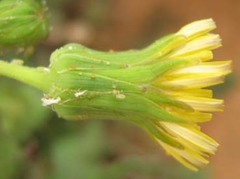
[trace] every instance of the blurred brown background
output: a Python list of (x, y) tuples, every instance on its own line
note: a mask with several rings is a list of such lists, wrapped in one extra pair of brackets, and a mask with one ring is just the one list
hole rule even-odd
[[(58, 0), (49, 3), (53, 19), (53, 28), (49, 38), (44, 46), (52, 50), (68, 42), (77, 42), (99, 50), (122, 50), (143, 47), (164, 35), (175, 32), (182, 26), (192, 21), (207, 18), (212, 18), (216, 21), (217, 29), (215, 32), (220, 34), (223, 40), (223, 47), (215, 51), (215, 59), (233, 59), (233, 74), (228, 78), (225, 86), (217, 89), (217, 95), (225, 99), (225, 103), (226, 107), (224, 112), (215, 114), (212, 121), (204, 125), (204, 130), (219, 142), (220, 146), (216, 155), (211, 158), (211, 162), (208, 168), (210, 171), (210, 179), (236, 179), (240, 178), (240, 96), (240, 86), (239, 82), (240, 72), (240, 4), (240, 0), (225, 0), (199, 1), (185, 0), (181, 1), (177, 0)], [(112, 144), (119, 153), (137, 152), (139, 155), (156, 154), (156, 157), (164, 157), (159, 151), (159, 147), (152, 143), (151, 139), (146, 136), (143, 131), (139, 130), (132, 126), (115, 124), (109, 123), (111, 127), (107, 130), (110, 135), (109, 139), (113, 140)], [(124, 139), (133, 144), (134, 149), (118, 148), (124, 145)]]

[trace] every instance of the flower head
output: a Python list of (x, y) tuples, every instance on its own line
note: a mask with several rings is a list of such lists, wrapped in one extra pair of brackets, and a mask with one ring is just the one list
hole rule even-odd
[(206, 88), (223, 82), (224, 76), (231, 72), (231, 61), (220, 61), (212, 62), (213, 55), (212, 50), (222, 45), (219, 35), (209, 33), (215, 28), (215, 22), (211, 19), (207, 19), (194, 22), (183, 27), (176, 33), (163, 38), (144, 49), (137, 51), (117, 52), (113, 53), (95, 51), (76, 44), (70, 44), (54, 52), (51, 58), (50, 71), (55, 75), (55, 80), (50, 89), (48, 95), (52, 99), (62, 99), (57, 103), (53, 103), (54, 110), (62, 117), (70, 119), (89, 119), (93, 118), (112, 119), (120, 119), (129, 121), (143, 128), (171, 155), (184, 165), (193, 170), (208, 163), (207, 157), (215, 152), (218, 145), (216, 142), (201, 131), (197, 123), (209, 121), (212, 116), (212, 112), (223, 110), (223, 100), (213, 98), (212, 91)]
[[(212, 90), (206, 88), (223, 82), (225, 76), (231, 72), (231, 61), (211, 61), (213, 58), (212, 50), (222, 45), (219, 35), (209, 33), (215, 28), (215, 22), (211, 19), (207, 19), (194, 22), (183, 27), (176, 33), (165, 37), (161, 39), (141, 50), (134, 50), (122, 52), (101, 52), (87, 48), (78, 44), (69, 44), (55, 51), (51, 56), (49, 68), (34, 69), (0, 62), (0, 73), (5, 75), (22, 81), (43, 90), (45, 94), (42, 100), (44, 106), (51, 105), (53, 110), (57, 112), (59, 116), (68, 119), (118, 119), (134, 123), (144, 129), (172, 156), (188, 168), (195, 170), (208, 163), (207, 158), (212, 154), (214, 154), (218, 145), (215, 141), (201, 131), (198, 123), (209, 121), (212, 117), (212, 112), (223, 110), (223, 100), (213, 98)], [(10, 73), (8, 69), (10, 69), (19, 73)]]

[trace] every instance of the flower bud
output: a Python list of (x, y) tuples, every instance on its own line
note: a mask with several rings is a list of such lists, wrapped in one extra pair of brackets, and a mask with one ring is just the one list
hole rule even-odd
[(48, 17), (47, 13), (47, 9), (45, 0), (2, 0), (0, 3), (0, 47), (24, 47), (33, 45), (37, 43), (43, 39), (47, 37), (49, 30)]

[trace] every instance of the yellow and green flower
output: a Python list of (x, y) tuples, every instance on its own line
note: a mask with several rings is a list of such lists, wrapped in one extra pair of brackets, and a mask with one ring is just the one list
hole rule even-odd
[(201, 131), (198, 123), (206, 122), (212, 119), (212, 112), (223, 110), (223, 100), (213, 98), (212, 90), (206, 88), (223, 82), (225, 76), (231, 72), (231, 61), (227, 60), (223, 61), (212, 61), (213, 57), (212, 50), (221, 46), (221, 40), (219, 35), (210, 33), (216, 27), (213, 19), (206, 19), (191, 23), (180, 29), (177, 33), (169, 35), (159, 40), (145, 48), (140, 50), (133, 50), (122, 52), (102, 52), (90, 49), (78, 44), (69, 44), (53, 52), (50, 59), (50, 64), (48, 68), (31, 68), (18, 65), (14, 63), (10, 64), (0, 61), (0, 74), (19, 80), (42, 90), (44, 94), (42, 101), (44, 106), (51, 106), (54, 111), (62, 118), (75, 120), (84, 119), (116, 119), (130, 122), (135, 124), (147, 131), (166, 151), (167, 153), (175, 158), (189, 169), (196, 170), (208, 163), (208, 157), (215, 153), (218, 144), (212, 139)]

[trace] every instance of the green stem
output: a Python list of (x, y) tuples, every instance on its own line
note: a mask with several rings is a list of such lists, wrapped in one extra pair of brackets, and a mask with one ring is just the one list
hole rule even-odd
[(0, 75), (1, 75), (20, 81), (34, 87), (43, 91), (43, 92), (47, 92), (48, 91), (52, 81), (52, 75), (49, 73), (51, 72), (46, 72), (43, 70), (37, 68), (33, 68), (19, 65), (18, 64), (3, 62), (5, 61), (0, 61)]

